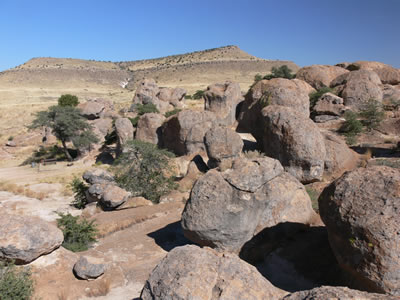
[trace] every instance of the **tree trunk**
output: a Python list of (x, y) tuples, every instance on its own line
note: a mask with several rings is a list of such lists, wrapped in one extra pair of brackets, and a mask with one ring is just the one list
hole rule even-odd
[(73, 160), (72, 157), (69, 152), (65, 142), (64, 140), (61, 140), (64, 150), (64, 152), (68, 160), (71, 161)]

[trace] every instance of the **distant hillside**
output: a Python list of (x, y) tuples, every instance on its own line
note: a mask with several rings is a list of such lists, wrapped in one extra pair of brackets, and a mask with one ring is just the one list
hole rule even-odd
[(179, 86), (185, 88), (190, 95), (199, 89), (204, 89), (210, 84), (227, 80), (233, 80), (239, 83), (243, 91), (247, 91), (257, 73), (264, 74), (269, 73), (272, 67), (287, 64), (294, 72), (299, 69), (297, 65), (289, 61), (266, 60), (255, 57), (234, 46), (224, 47), (152, 59), (122, 62), (105, 62), (89, 60), (62, 58), (34, 58), (19, 66), (0, 73), (0, 127), (5, 135), (11, 134), (18, 128), (29, 123), (33, 113), (55, 103), (60, 95), (67, 93), (76, 94), (81, 101), (93, 98), (105, 98), (118, 103), (126, 103), (131, 101), (138, 82), (144, 78), (154, 78), (160, 86), (174, 87)]

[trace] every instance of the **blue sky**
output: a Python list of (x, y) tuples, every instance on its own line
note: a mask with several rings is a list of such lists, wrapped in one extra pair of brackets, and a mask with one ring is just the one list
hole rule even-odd
[(344, 61), (367, 60), (381, 61), (400, 68), (400, 0), (229, 0), (108, 0), (0, 0), (0, 71), (21, 64), (33, 57), (66, 57), (112, 61), (132, 60), (158, 57), (229, 45), (237, 45), (243, 50), (255, 56), (270, 59), (292, 60), (301, 66), (315, 64), (333, 64)]

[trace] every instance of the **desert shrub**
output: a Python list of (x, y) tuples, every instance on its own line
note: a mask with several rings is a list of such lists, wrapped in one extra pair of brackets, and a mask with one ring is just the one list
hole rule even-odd
[(8, 141), (13, 141), (14, 137), (13, 136), (9, 136)]
[(130, 121), (133, 127), (137, 127), (139, 119), (140, 119), (140, 116), (137, 116), (133, 118), (129, 118)]
[(81, 218), (78, 216), (72, 216), (69, 212), (68, 214), (58, 213), (60, 217), (57, 221), (57, 225), (62, 231), (64, 235), (64, 240), (62, 246), (67, 249), (74, 252), (78, 252), (87, 250), (91, 243), (96, 241), (97, 228), (93, 221), (89, 221), (85, 218)]
[(342, 134), (346, 136), (346, 142), (350, 145), (355, 144), (357, 140), (357, 135), (361, 133), (362, 131), (362, 124), (357, 118), (357, 114), (351, 111), (346, 111), (344, 115), (345, 121), (339, 130)]
[(145, 114), (148, 113), (159, 113), (159, 111), (156, 106), (152, 103), (148, 103), (146, 104), (137, 104), (135, 108), (136, 111), (140, 116)]
[(335, 94), (335, 92), (332, 88), (326, 87), (322, 87), (316, 91), (309, 94), (310, 106), (312, 109), (316, 104), (316, 103), (321, 96), (326, 93), (331, 93)]
[(142, 196), (155, 203), (158, 203), (161, 196), (176, 188), (173, 176), (167, 176), (166, 172), (169, 166), (169, 159), (175, 155), (163, 149), (159, 149), (156, 145), (136, 140), (126, 142), (124, 149), (124, 153), (115, 161), (114, 170), (116, 181), (119, 186), (131, 192), (133, 196)]
[(58, 105), (61, 106), (69, 106), (76, 107), (79, 103), (78, 97), (74, 95), (69, 94), (65, 94), (61, 96), (60, 97), (58, 100)]
[(366, 127), (368, 131), (371, 131), (372, 129), (376, 129), (384, 118), (384, 113), (380, 104), (380, 103), (375, 100), (371, 99), (370, 99), (361, 109), (359, 114), (362, 119), (362, 124)]
[(184, 99), (191, 100), (192, 98), (192, 96), (190, 95), (186, 95), (185, 94)]
[(74, 200), (72, 201), (72, 205), (77, 208), (80, 209), (84, 209), (87, 204), (86, 192), (88, 188), (88, 186), (82, 181), (79, 178), (75, 177), (69, 185), (74, 194)]
[(201, 99), (203, 98), (205, 91), (203, 90), (198, 90), (193, 94), (192, 98), (196, 100)]
[(306, 191), (308, 194), (310, 198), (312, 204), (312, 208), (317, 212), (319, 211), (319, 207), (318, 202), (319, 192), (316, 190), (310, 187), (306, 187)]
[(264, 79), (268, 79), (269, 80), (275, 78), (281, 78), (292, 79), (296, 77), (294, 76), (296, 75), (292, 74), (292, 70), (286, 65), (283, 65), (279, 67), (272, 67), (271, 72), (271, 74), (266, 75), (262, 78)]
[(66, 159), (65, 152), (61, 148), (56, 145), (52, 145), (54, 146), (43, 147), (45, 146), (40, 146), (39, 149), (34, 151), (30, 157), (25, 160), (22, 164), (23, 165), (31, 164), (33, 162), (37, 163), (43, 160), (49, 159), (64, 160)]
[(264, 156), (266, 155), (262, 152), (257, 150), (251, 150), (243, 152), (244, 156), (245, 157), (249, 159), (253, 159), (266, 157)]
[(260, 74), (256, 74), (254, 77), (254, 81), (255, 83), (262, 80), (263, 78), (264, 77)]
[(167, 118), (180, 112), (182, 110), (180, 109), (176, 109), (169, 111), (165, 113), (165, 117)]
[(31, 273), (29, 269), (24, 267), (18, 268), (12, 263), (4, 263), (0, 262), (0, 300), (30, 300), (34, 290), (33, 280), (31, 278)]

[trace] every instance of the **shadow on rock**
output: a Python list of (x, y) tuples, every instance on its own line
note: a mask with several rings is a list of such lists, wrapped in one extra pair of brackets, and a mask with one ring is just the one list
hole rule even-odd
[(183, 246), (189, 244), (193, 244), (189, 240), (184, 237), (183, 231), (179, 220), (178, 222), (172, 223), (156, 231), (149, 233), (148, 236), (154, 239), (157, 245), (166, 251), (170, 251), (176, 247)]
[(282, 223), (270, 228), (265, 229), (244, 245), (240, 253), (240, 257), (256, 267), (262, 275), (266, 278), (274, 285), (284, 290), (291, 292), (310, 289), (324, 285), (334, 286), (341, 285), (345, 285), (342, 274), (331, 249), (328, 240), (327, 232), (325, 227), (309, 227), (305, 224), (293, 223)]

